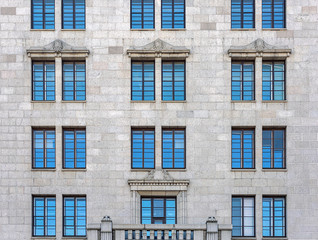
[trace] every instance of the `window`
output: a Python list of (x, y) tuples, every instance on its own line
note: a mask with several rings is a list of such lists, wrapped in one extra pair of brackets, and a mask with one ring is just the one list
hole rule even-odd
[(55, 63), (53, 62), (33, 62), (32, 65), (32, 100), (35, 101), (54, 101), (55, 99)]
[(254, 91), (255, 87), (254, 76), (254, 63), (252, 62), (232, 62), (232, 100), (254, 100)]
[(162, 20), (162, 28), (165, 29), (176, 29), (185, 28), (185, 0), (162, 0), (162, 16), (161, 14)]
[(286, 214), (285, 201), (285, 197), (263, 197), (263, 237), (285, 237), (286, 235)]
[(154, 0), (131, 0), (131, 29), (154, 29), (154, 21), (155, 17), (154, 10)]
[(33, 196), (33, 207), (32, 230), (32, 234), (34, 237), (55, 236), (56, 232), (56, 202), (55, 197), (43, 196)]
[(263, 0), (262, 7), (262, 22), (263, 28), (285, 28), (285, 0)]
[(255, 12), (254, 1), (256, 0), (232, 0), (232, 16), (231, 14), (232, 20), (232, 29), (243, 28), (254, 28), (255, 26)]
[(263, 100), (285, 100), (285, 66), (284, 62), (270, 62), (267, 61), (263, 62), (263, 71), (262, 75), (263, 81)]
[(176, 224), (176, 199), (174, 198), (149, 197), (145, 197), (141, 199), (141, 224)]
[(264, 169), (269, 168), (285, 168), (285, 129), (263, 129), (263, 166)]
[(84, 101), (86, 98), (86, 87), (85, 66), (85, 62), (63, 62), (63, 100), (70, 101)]
[(64, 200), (63, 209), (64, 207), (63, 216), (63, 236), (72, 237), (70, 236), (75, 236), (77, 237), (82, 236), (86, 236), (86, 197), (72, 196), (68, 197), (64, 196), (63, 202)]
[(235, 169), (245, 169), (243, 168), (249, 169), (254, 168), (254, 129), (233, 129), (232, 132), (232, 168)]
[(132, 168), (154, 168), (155, 154), (155, 130), (153, 129), (132, 129)]
[(63, 0), (62, 9), (62, 29), (85, 29), (85, 0)]
[(155, 100), (155, 65), (154, 61), (133, 61), (132, 64), (132, 77), (131, 75), (132, 81), (132, 100), (140, 101), (145, 100), (152, 101), (150, 100)]
[(32, 19), (31, 28), (34, 29), (54, 29), (55, 25), (55, 13), (54, 15), (55, 9), (54, 0), (32, 0), (31, 7), (31, 13)]
[(53, 129), (33, 129), (32, 145), (33, 147), (32, 152), (33, 164), (33, 168), (55, 168), (55, 130)]
[(163, 61), (162, 64), (162, 100), (167, 101), (181, 101), (185, 100), (186, 95), (185, 92), (185, 62), (183, 61)]
[(85, 129), (63, 129), (63, 147), (64, 145), (63, 152), (64, 168), (70, 169), (79, 168), (85, 168), (86, 166), (86, 133)]
[(162, 134), (162, 164), (163, 168), (168, 168), (172, 169), (172, 168), (176, 169), (185, 168), (185, 129), (163, 129)]
[(251, 237), (255, 236), (255, 208), (254, 197), (232, 197), (232, 226), (233, 224), (232, 236), (237, 237)]

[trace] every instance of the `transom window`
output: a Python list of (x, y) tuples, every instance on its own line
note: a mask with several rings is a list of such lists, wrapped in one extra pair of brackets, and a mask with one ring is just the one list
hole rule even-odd
[(154, 4), (154, 0), (131, 0), (131, 29), (153, 29), (154, 27), (154, 22), (155, 16), (154, 11), (155, 7)]
[(35, 60), (32, 64), (32, 100), (35, 101), (54, 101), (55, 99), (55, 63), (53, 62), (35, 62)]
[(263, 0), (262, 5), (262, 22), (263, 28), (285, 28), (285, 0)]
[(63, 129), (63, 152), (64, 168), (70, 168), (68, 169), (77, 168), (85, 168), (86, 166), (86, 133), (85, 129)]
[(242, 169), (246, 168), (249, 169), (254, 168), (254, 129), (233, 129), (232, 132), (232, 168), (235, 169)]
[(33, 148), (32, 151), (33, 165), (32, 163), (33, 168), (55, 168), (55, 130), (53, 129), (33, 129), (32, 131), (33, 133), (32, 144)]
[(73, 236), (78, 237), (82, 236), (86, 236), (86, 197), (70, 196), (72, 197), (64, 197), (63, 202), (63, 236), (71, 237)]
[(285, 129), (263, 129), (263, 141), (262, 139), (263, 145), (263, 168), (285, 168)]
[(31, 28), (34, 29), (54, 29), (55, 25), (55, 5), (54, 0), (32, 0), (31, 9), (31, 13), (32, 19)]
[(285, 201), (285, 197), (263, 197), (263, 237), (285, 237), (286, 235), (286, 214)]
[(55, 236), (56, 232), (56, 201), (55, 197), (43, 196), (34, 196), (33, 199), (33, 214), (32, 223), (33, 225), (32, 230), (32, 234), (35, 238), (36, 237)]
[(63, 62), (63, 100), (70, 101), (84, 101), (86, 98), (86, 77), (85, 62)]
[(172, 168), (185, 168), (185, 129), (163, 129), (162, 132), (162, 167), (165, 168), (171, 169)]
[(186, 96), (185, 95), (185, 61), (163, 61), (162, 64), (162, 100), (167, 101), (181, 101), (185, 100)]
[(254, 0), (232, 0), (232, 16), (231, 14), (232, 20), (232, 27), (233, 29), (240, 28), (254, 28), (255, 26), (254, 20), (255, 18), (255, 11)]
[(264, 63), (263, 61), (263, 71), (262, 75), (263, 81), (263, 100), (285, 100), (285, 63), (283, 62), (278, 61), (272, 62), (265, 61)]
[(162, 23), (162, 27), (163, 29), (180, 28), (185, 28), (185, 0), (162, 0), (161, 5), (162, 3), (162, 13), (161, 17)]
[(254, 100), (254, 91), (255, 87), (254, 74), (254, 63), (252, 62), (232, 62), (232, 100)]
[(132, 81), (132, 100), (154, 100), (155, 98), (155, 65), (154, 61), (133, 61), (132, 64), (132, 77), (131, 75)]
[(251, 237), (255, 236), (255, 201), (254, 197), (232, 197), (232, 226), (233, 224), (232, 236), (239, 237)]
[(154, 168), (155, 156), (155, 130), (153, 129), (132, 129), (132, 168)]
[(176, 218), (177, 220), (176, 213), (176, 198), (152, 197), (143, 197), (141, 200), (141, 224), (176, 224)]
[(62, 7), (62, 28), (65, 29), (85, 29), (85, 0), (63, 0)]

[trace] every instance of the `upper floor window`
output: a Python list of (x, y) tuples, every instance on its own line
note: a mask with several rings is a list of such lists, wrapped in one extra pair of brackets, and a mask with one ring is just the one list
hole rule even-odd
[(176, 224), (176, 199), (174, 198), (149, 197), (145, 197), (141, 199), (141, 224)]
[(35, 101), (54, 101), (55, 99), (55, 63), (53, 62), (35, 62), (35, 60), (32, 64), (32, 100)]
[(286, 216), (285, 201), (285, 197), (263, 197), (263, 237), (285, 237), (286, 235)]
[(232, 234), (233, 237), (251, 237), (255, 236), (255, 201), (254, 197), (232, 197), (232, 223), (233, 227)]
[(255, 26), (255, 9), (254, 4), (255, 0), (232, 0), (232, 13), (231, 15), (232, 19), (231, 24), (232, 22), (232, 29), (241, 28), (254, 28)]
[(56, 201), (55, 197), (34, 196), (33, 199), (33, 207), (32, 214), (33, 212), (32, 221), (32, 236), (37, 237), (55, 236), (56, 232)]
[(63, 209), (64, 207), (63, 216), (63, 236), (68, 237), (75, 237), (86, 236), (86, 197), (81, 197), (77, 196), (65, 197), (64, 195), (63, 204)]
[(285, 168), (285, 129), (263, 129), (263, 141), (262, 139), (263, 145), (263, 168)]
[(62, 7), (62, 29), (85, 29), (85, 0), (63, 0)]
[(262, 76), (263, 88), (263, 100), (285, 100), (285, 63), (280, 61), (271, 62), (267, 61), (263, 61), (263, 72)]
[(31, 16), (32, 20), (31, 27), (33, 29), (54, 29), (55, 25), (55, 5), (54, 0), (32, 0), (31, 7)]
[(80, 168), (85, 168), (86, 166), (86, 133), (85, 129), (63, 129), (63, 156), (64, 164), (63, 168), (69, 169)]
[(263, 0), (262, 5), (262, 22), (263, 28), (285, 28), (285, 0)]
[(232, 168), (235, 169), (245, 169), (243, 168), (249, 169), (254, 168), (254, 129), (233, 129), (232, 132)]
[(132, 129), (132, 167), (133, 169), (144, 168), (154, 168), (155, 156), (155, 133), (154, 129)]
[(252, 62), (232, 62), (232, 100), (254, 100), (255, 98), (255, 93), (254, 67), (254, 63)]
[(163, 129), (162, 132), (162, 167), (165, 168), (176, 169), (185, 168), (185, 129)]
[(33, 129), (32, 146), (32, 156), (33, 162), (32, 164), (33, 168), (55, 168), (55, 130), (53, 129)]
[(186, 96), (185, 89), (185, 61), (163, 61), (162, 64), (162, 100), (167, 101), (180, 101), (185, 100)]
[(154, 29), (154, 21), (155, 17), (154, 10), (154, 0), (131, 0), (131, 29)]
[(132, 81), (132, 100), (154, 100), (155, 98), (155, 65), (154, 61), (133, 61), (132, 64), (132, 71), (131, 75)]
[(165, 29), (176, 29), (185, 28), (185, 0), (162, 0), (162, 14), (161, 12), (162, 28)]
[(86, 75), (85, 62), (63, 62), (63, 100), (72, 101), (84, 101), (86, 98)]

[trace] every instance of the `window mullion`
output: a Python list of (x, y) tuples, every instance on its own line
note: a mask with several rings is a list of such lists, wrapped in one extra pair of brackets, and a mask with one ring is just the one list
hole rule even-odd
[(243, 154), (244, 150), (244, 130), (241, 130), (241, 168), (244, 168), (244, 152)]
[(142, 130), (142, 164), (143, 168), (145, 168), (144, 164), (145, 158), (144, 160), (145, 145), (145, 135), (144, 137), (145, 132), (146, 131)]
[(45, 196), (44, 198), (44, 236), (47, 236), (47, 218), (46, 220), (47, 212), (47, 201), (46, 203), (47, 198)]
[(76, 64), (77, 63), (73, 62), (73, 100), (76, 100), (76, 85), (75, 87), (76, 83), (76, 76), (75, 78), (76, 72)]
[(74, 130), (74, 168), (77, 168), (77, 154), (76, 156), (77, 143), (76, 130)]
[(144, 66), (145, 62), (142, 62), (142, 100), (146, 100), (144, 98), (144, 90), (145, 92), (144, 85)]
[(44, 156), (43, 154), (44, 159), (43, 157), (43, 164), (45, 169), (47, 165), (47, 131), (45, 130), (43, 130), (43, 139), (44, 137), (43, 142), (43, 147), (44, 145), (43, 152)]
[(75, 9), (75, 0), (73, 0), (73, 29), (76, 29), (76, 25), (75, 16), (76, 16)]
[(244, 5), (243, 1), (245, 0), (241, 0), (241, 28), (244, 28), (244, 22), (243, 24), (244, 21), (244, 17), (243, 19), (244, 16), (243, 11), (244, 7), (243, 9)]
[(241, 77), (242, 81), (241, 82), (241, 91), (242, 97), (241, 95), (241, 100), (244, 100), (244, 62), (242, 62), (241, 65), (241, 69), (242, 73)]
[(242, 227), (241, 225), (242, 229), (242, 236), (245, 236), (244, 225), (244, 199), (245, 199), (243, 196), (242, 201)]
[(277, 235), (275, 233), (275, 198), (272, 198), (272, 203), (273, 209), (272, 207), (273, 211), (273, 236)]
[(144, 0), (142, 0), (141, 3), (141, 9), (142, 13), (141, 11), (141, 17), (142, 29), (144, 29)]
[(172, 158), (173, 164), (173, 168), (175, 168), (175, 130), (172, 131), (173, 143), (173, 150), (172, 148), (173, 152)]
[(77, 205), (76, 204), (76, 197), (74, 197), (74, 236), (77, 236), (76, 221), (77, 221), (76, 212)]
[(172, 88), (173, 88), (172, 92), (173, 96), (173, 100), (175, 100), (175, 62), (172, 62)]
[(274, 149), (275, 151), (274, 146), (274, 141), (275, 143), (274, 134), (274, 130), (271, 130), (271, 168), (274, 168)]

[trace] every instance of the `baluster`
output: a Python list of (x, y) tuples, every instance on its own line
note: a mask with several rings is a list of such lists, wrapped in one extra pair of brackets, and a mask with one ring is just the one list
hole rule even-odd
[(171, 232), (172, 238), (172, 240), (176, 240), (176, 230), (172, 230)]
[(169, 230), (164, 230), (164, 239), (167, 240), (169, 239)]
[(187, 230), (186, 233), (186, 240), (191, 240), (191, 230)]
[(162, 230), (158, 230), (157, 233), (157, 240), (162, 240)]
[(132, 230), (128, 230), (128, 240), (134, 239), (132, 237)]
[(183, 240), (184, 236), (183, 238), (183, 230), (179, 230), (179, 240)]
[(142, 239), (147, 239), (147, 230), (142, 230)]
[(150, 238), (151, 240), (154, 239), (154, 230), (150, 230)]
[(135, 230), (135, 238), (136, 240), (140, 240), (140, 230)]

